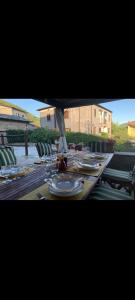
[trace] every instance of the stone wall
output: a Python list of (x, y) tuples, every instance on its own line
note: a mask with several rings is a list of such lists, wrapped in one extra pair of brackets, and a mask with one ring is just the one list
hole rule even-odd
[(1, 131), (11, 129), (26, 129), (26, 123), (21, 122), (17, 122), (5, 120), (3, 121), (4, 120), (0, 120), (0, 129)]

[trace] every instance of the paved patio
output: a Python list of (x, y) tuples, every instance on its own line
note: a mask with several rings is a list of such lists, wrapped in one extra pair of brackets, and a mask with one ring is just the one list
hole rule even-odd
[(21, 147), (14, 146), (13, 149), (14, 147), (15, 154), (17, 158), (17, 164), (22, 165), (20, 166), (25, 166), (33, 164), (35, 160), (39, 158), (37, 151), (35, 146), (33, 145), (34, 146), (29, 146), (29, 153), (28, 157), (26, 156), (25, 155), (25, 147), (21, 146)]

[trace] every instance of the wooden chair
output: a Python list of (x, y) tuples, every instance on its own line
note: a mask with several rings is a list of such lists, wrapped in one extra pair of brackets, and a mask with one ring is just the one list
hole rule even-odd
[(81, 142), (79, 145), (78, 143), (75, 147), (75, 150), (82, 151), (83, 145)]
[(133, 179), (135, 176), (135, 165), (133, 169), (133, 170), (129, 172), (125, 171), (118, 170), (109, 168), (106, 168), (102, 174), (101, 180), (104, 182), (108, 182), (108, 183), (110, 186), (119, 190), (122, 188), (124, 188), (130, 193), (131, 193), (132, 187)]
[(76, 144), (72, 143), (68, 143), (68, 149), (70, 150), (71, 149), (75, 149)]
[(106, 153), (113, 153), (114, 151), (114, 144), (107, 141), (91, 141), (93, 142), (89, 142), (91, 143), (89, 144), (91, 152), (95, 152)]
[(89, 196), (87, 200), (135, 200), (135, 195), (134, 193), (134, 197), (130, 195), (129, 194), (129, 193), (125, 191), (121, 191), (114, 189), (110, 187), (108, 187), (102, 184), (102, 185), (97, 186)]

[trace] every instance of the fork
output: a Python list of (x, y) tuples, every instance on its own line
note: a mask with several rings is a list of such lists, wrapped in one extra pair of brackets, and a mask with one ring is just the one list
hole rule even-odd
[(41, 200), (48, 200), (40, 193), (38, 193), (36, 194), (40, 201)]

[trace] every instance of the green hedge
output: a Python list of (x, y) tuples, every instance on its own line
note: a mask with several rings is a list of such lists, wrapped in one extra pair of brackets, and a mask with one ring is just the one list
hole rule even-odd
[(59, 136), (59, 131), (53, 130), (49, 130), (45, 128), (38, 128), (34, 130), (30, 136), (30, 142), (34, 143), (39, 142), (47, 142), (54, 143), (55, 139)]
[(105, 140), (105, 139), (101, 137), (88, 134), (77, 132), (66, 132), (66, 135), (67, 143), (76, 143), (74, 144), (82, 143), (87, 146), (89, 145), (91, 141), (98, 141)]
[[(35, 143), (40, 141), (54, 143), (55, 139), (59, 136), (59, 131), (53, 130), (49, 130), (46, 128), (38, 128), (34, 130), (28, 130), (29, 143), (30, 142)], [(108, 139), (107, 134), (103, 134), (100, 136), (96, 136), (88, 134), (76, 132), (66, 132), (66, 135), (67, 143), (73, 143), (77, 144), (81, 142), (85, 144), (84, 145), (88, 146), (91, 141), (99, 141)], [(120, 138), (119, 136), (113, 136), (116, 141), (116, 143), (114, 147), (115, 151), (130, 152), (135, 152), (135, 146), (128, 142), (127, 143), (127, 139), (120, 134)], [(24, 143), (24, 136), (16, 137), (14, 136), (17, 135), (24, 135), (25, 131), (23, 130), (7, 130), (7, 135), (8, 143)], [(12, 137), (8, 136), (12, 134)]]
[[(21, 130), (20, 129), (16, 130), (8, 130), (6, 131), (8, 143), (24, 143), (24, 138), (25, 130)], [(32, 134), (32, 130), (28, 130), (28, 135), (30, 140), (30, 135)], [(17, 137), (15, 135), (21, 135)], [(22, 135), (24, 136), (21, 136)]]
[[(53, 130), (49, 130), (45, 128), (38, 128), (40, 129), (35, 129), (32, 133), (30, 137), (30, 142), (36, 143), (34, 142), (47, 142), (54, 143), (55, 139), (59, 136), (59, 131)], [(81, 142), (85, 144), (83, 145), (89, 145), (90, 142), (93, 141), (105, 140), (105, 138), (97, 136), (87, 134), (83, 133), (75, 132), (66, 132), (66, 135), (67, 143), (73, 143), (77, 144)]]
[[(29, 142), (33, 143), (40, 142), (45, 142), (54, 143), (56, 138), (60, 136), (59, 131), (55, 130), (49, 130), (46, 128), (38, 128), (34, 130), (28, 130)], [(108, 139), (106, 135), (100, 136), (96, 136), (84, 133), (76, 132), (66, 132), (66, 135), (67, 143), (76, 143), (74, 144), (82, 143), (87, 146), (88, 146), (91, 141), (99, 141)], [(24, 136), (16, 137), (13, 135), (20, 135), (25, 134), (25, 131), (23, 130), (7, 130), (7, 134), (8, 142), (11, 143), (24, 143)], [(12, 135), (12, 137), (9, 136)]]
[(119, 143), (117, 142), (114, 148), (115, 151), (120, 152), (135, 152), (135, 144), (133, 144), (129, 142)]

